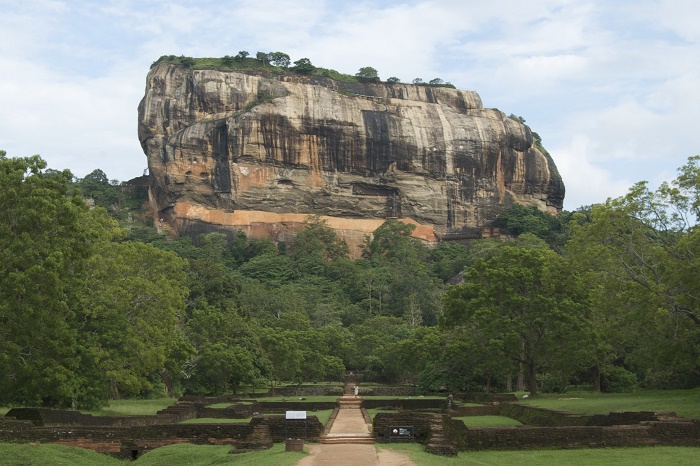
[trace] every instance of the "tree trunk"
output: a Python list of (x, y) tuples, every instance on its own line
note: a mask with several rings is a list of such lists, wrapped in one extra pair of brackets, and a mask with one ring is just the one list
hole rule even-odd
[(120, 399), (120, 395), (115, 381), (114, 380), (110, 380), (109, 382), (110, 386), (110, 391), (111, 399), (114, 400), (118, 400)]
[(171, 377), (167, 369), (163, 368), (161, 371), (161, 375), (163, 382), (165, 386), (166, 394), (169, 398), (174, 396), (175, 388)]
[(487, 394), (491, 392), (491, 376), (487, 376), (486, 379), (486, 387), (485, 391)]
[(517, 390), (520, 391), (525, 391), (524, 378), (524, 365), (523, 361), (525, 360), (525, 341), (521, 338), (521, 342), (520, 354), (518, 363), (518, 367)]
[(597, 392), (601, 392), (602, 384), (601, 378), (601, 374), (598, 366), (594, 366), (594, 390)]
[(532, 397), (537, 395), (536, 367), (535, 366), (534, 361), (528, 361), (528, 385), (531, 398)]
[(512, 392), (513, 390), (513, 380), (511, 376), (508, 376), (506, 382), (506, 391), (508, 392)]
[(518, 362), (518, 370), (517, 381), (517, 385), (516, 389), (519, 391), (523, 391), (525, 390), (524, 377), (524, 365), (522, 362)]

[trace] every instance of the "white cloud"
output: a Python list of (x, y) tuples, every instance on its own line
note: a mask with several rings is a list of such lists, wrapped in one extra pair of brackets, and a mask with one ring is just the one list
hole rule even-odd
[(590, 159), (590, 155), (596, 151), (591, 148), (591, 141), (587, 135), (579, 134), (573, 136), (566, 146), (553, 147), (552, 151), (557, 155), (555, 161), (560, 173), (565, 181), (566, 193), (564, 209), (573, 210), (581, 206), (604, 202), (608, 197), (617, 197), (625, 194), (634, 181), (614, 174), (596, 165), (595, 161)]

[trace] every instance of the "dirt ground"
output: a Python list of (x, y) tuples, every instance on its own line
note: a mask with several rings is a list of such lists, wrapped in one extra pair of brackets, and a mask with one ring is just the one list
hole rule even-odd
[(316, 445), (306, 445), (305, 448), (309, 455), (296, 464), (299, 466), (413, 466), (417, 466), (408, 456), (394, 451), (388, 450), (377, 451), (375, 445), (357, 445), (349, 444), (333, 445), (320, 444)]

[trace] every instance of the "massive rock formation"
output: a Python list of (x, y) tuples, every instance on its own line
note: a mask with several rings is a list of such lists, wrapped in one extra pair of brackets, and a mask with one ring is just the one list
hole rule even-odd
[(514, 203), (535, 205), (554, 214), (562, 208), (564, 185), (550, 156), (534, 146), (530, 129), (496, 109), (484, 109), (477, 93), (448, 88), (382, 83), (346, 83), (323, 78), (294, 75), (269, 75), (190, 69), (181, 65), (157, 64), (148, 73), (146, 94), (139, 106), (139, 138), (149, 163), (152, 201), (159, 217), (180, 232), (210, 226), (243, 230), (251, 236), (287, 240), (311, 214), (319, 215), (351, 244), (356, 244), (388, 218), (398, 218), (417, 225), (414, 235), (427, 241), (472, 235), (489, 225), (500, 212)]

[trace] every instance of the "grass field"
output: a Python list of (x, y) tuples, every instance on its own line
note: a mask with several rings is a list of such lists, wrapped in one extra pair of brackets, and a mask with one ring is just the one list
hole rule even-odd
[[(284, 451), (284, 444), (276, 444), (271, 450), (233, 455), (228, 453), (231, 448), (227, 446), (210, 446), (186, 444), (173, 445), (159, 448), (144, 455), (136, 461), (123, 461), (87, 450), (56, 445), (0, 444), (0, 464), (9, 466), (22, 465), (40, 465), (103, 466), (132, 464), (137, 466), (160, 465), (176, 466), (185, 465), (242, 465), (291, 466), (303, 458), (304, 454)], [(378, 449), (392, 449), (406, 454), (419, 466), (493, 465), (534, 464), (539, 466), (580, 465), (643, 465), (647, 466), (688, 465), (697, 465), (700, 457), (700, 448), (678, 447), (613, 448), (570, 450), (509, 451), (495, 452), (461, 452), (457, 458), (447, 458), (426, 453), (422, 444), (382, 444)]]
[(110, 456), (97, 453), (90, 450), (54, 445), (4, 444), (0, 443), (0, 462), (3, 466), (36, 465), (104, 466), (117, 465), (136, 465), (140, 466), (157, 465), (179, 466), (184, 465), (196, 466), (201, 465), (252, 465), (291, 466), (304, 457), (304, 453), (284, 452), (284, 444), (275, 444), (271, 449), (266, 451), (237, 454), (229, 454), (231, 446), (210, 446), (187, 444), (181, 444), (162, 447), (147, 453), (135, 461), (121, 461)]
[(518, 464), (544, 466), (581, 465), (594, 465), (639, 466), (698, 465), (700, 457), (700, 448), (682, 447), (605, 448), (597, 449), (519, 451), (460, 452), (457, 458), (448, 458), (434, 455), (424, 452), (425, 447), (417, 444), (383, 444), (378, 448), (388, 448), (405, 453), (419, 466), (432, 466), (469, 465), (490, 466), (505, 465), (509, 466)]
[(604, 394), (593, 392), (569, 392), (562, 394), (542, 394), (535, 398), (522, 399), (522, 394), (518, 394), (519, 402), (552, 409), (582, 414), (606, 414), (610, 412), (661, 411), (672, 411), (683, 417), (700, 418), (700, 388), (686, 390), (653, 390), (630, 393), (620, 393)]
[(373, 420), (376, 414), (381, 413), (394, 413), (399, 412), (398, 410), (394, 410), (374, 409), (366, 409), (367, 412), (371, 419)]
[(119, 400), (112, 400), (107, 407), (100, 410), (86, 411), (81, 410), (81, 412), (100, 416), (118, 416), (141, 415), (155, 415), (158, 411), (166, 408), (171, 405), (176, 404), (177, 400), (173, 398), (158, 398), (160, 399), (137, 400), (133, 399)]

